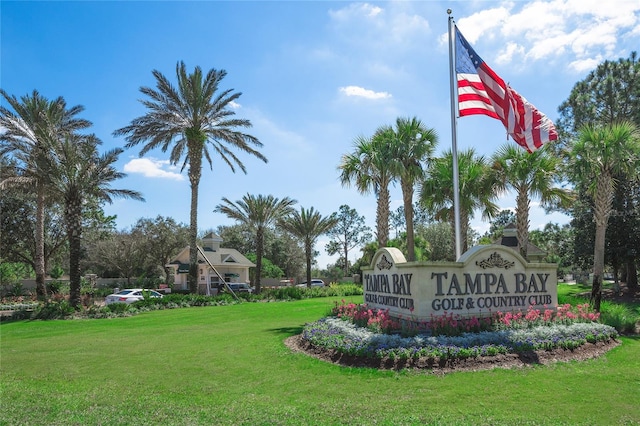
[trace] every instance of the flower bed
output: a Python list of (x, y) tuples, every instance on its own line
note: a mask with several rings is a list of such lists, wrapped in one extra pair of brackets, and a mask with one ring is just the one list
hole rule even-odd
[[(499, 358), (510, 360), (517, 359), (523, 362), (529, 359), (535, 361), (547, 357), (572, 359), (578, 350), (611, 347), (617, 345), (618, 334), (615, 328), (596, 322), (597, 315), (589, 311), (588, 306), (562, 306), (558, 310), (541, 312), (531, 309), (525, 313), (505, 314), (500, 313), (482, 319), (462, 318), (449, 314), (434, 318), (426, 324), (415, 325), (406, 320), (388, 318), (388, 312), (371, 310), (364, 305), (342, 304), (333, 309), (336, 315), (326, 317), (305, 326), (297, 344), (299, 348), (317, 355), (324, 353), (325, 358), (353, 365), (383, 366), (390, 363), (393, 368), (412, 366), (431, 368), (438, 366), (451, 367), (464, 361), (471, 360), (492, 364)], [(603, 351), (596, 350), (596, 356)]]

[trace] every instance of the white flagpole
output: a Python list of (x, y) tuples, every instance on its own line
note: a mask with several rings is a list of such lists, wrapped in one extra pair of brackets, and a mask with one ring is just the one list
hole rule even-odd
[(457, 124), (456, 119), (457, 93), (457, 79), (455, 75), (454, 62), (455, 55), (454, 38), (454, 30), (453, 17), (451, 16), (452, 10), (448, 8), (447, 12), (449, 16), (448, 21), (449, 49), (450, 90), (451, 110), (452, 149), (453, 170), (454, 210), (455, 242), (456, 260), (460, 258), (461, 254), (461, 241), (460, 218), (459, 185), (459, 175), (457, 153)]

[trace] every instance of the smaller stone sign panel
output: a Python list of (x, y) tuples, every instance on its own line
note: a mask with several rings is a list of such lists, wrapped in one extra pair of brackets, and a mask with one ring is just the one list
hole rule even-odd
[(528, 263), (512, 249), (499, 245), (475, 246), (460, 257), (458, 262), (408, 262), (397, 248), (383, 248), (378, 250), (369, 268), (363, 268), (362, 273), (365, 303), (373, 308), (389, 310), (392, 316), (412, 319), (416, 321), (427, 321), (432, 317), (451, 313), (466, 316), (487, 316), (499, 311), (504, 312), (526, 311), (530, 306), (537, 309), (557, 309), (557, 265), (546, 263)]

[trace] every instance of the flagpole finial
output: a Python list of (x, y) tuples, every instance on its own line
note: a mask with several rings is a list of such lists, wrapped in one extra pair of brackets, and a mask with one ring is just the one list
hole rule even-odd
[(447, 14), (450, 15), (452, 14), (452, 9), (447, 9)]

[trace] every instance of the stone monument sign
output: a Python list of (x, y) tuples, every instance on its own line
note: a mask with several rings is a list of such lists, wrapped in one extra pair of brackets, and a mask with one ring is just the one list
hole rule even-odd
[(364, 292), (364, 301), (369, 307), (388, 310), (391, 316), (419, 321), (428, 321), (432, 315), (457, 314), (463, 316), (487, 316), (498, 311), (505, 312), (525, 311), (531, 306), (537, 309), (557, 309), (557, 265), (549, 263), (529, 263), (513, 249), (500, 245), (475, 246), (462, 255), (457, 262), (407, 262), (400, 250), (387, 247), (379, 249), (374, 256), (370, 267), (361, 269)]

